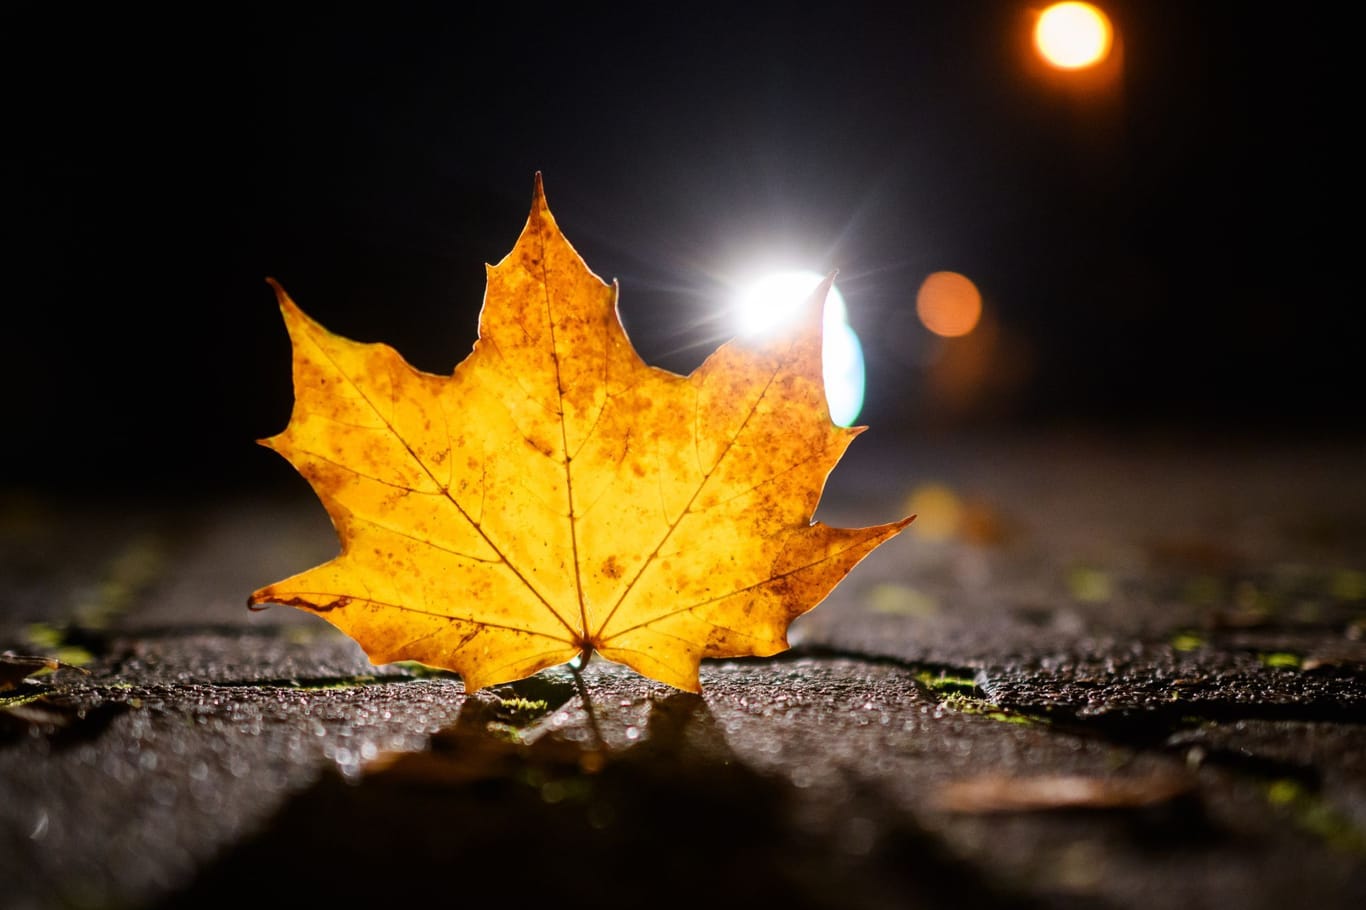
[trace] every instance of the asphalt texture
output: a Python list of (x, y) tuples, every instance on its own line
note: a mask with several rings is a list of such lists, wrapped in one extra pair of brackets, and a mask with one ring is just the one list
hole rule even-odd
[[(331, 557), (337, 546), (323, 511), (303, 488), (288, 501), (242, 499), (167, 507), (68, 502), (11, 491), (0, 502), (0, 734), (0, 907), (95, 908), (364, 903), (758, 907), (1361, 908), (1366, 892), (1366, 443), (1053, 437), (854, 447), (834, 473), (818, 516), (833, 524), (869, 524), (920, 512), (910, 530), (872, 555), (822, 604), (793, 626), (793, 650), (775, 658), (704, 663), (702, 696), (681, 693), (610, 664), (590, 663), (580, 683), (566, 667), (467, 697), (457, 676), (412, 665), (372, 666), (357, 646), (318, 618), (284, 607), (249, 614), (243, 600), (254, 588)], [(63, 661), (54, 670), (25, 656)]]

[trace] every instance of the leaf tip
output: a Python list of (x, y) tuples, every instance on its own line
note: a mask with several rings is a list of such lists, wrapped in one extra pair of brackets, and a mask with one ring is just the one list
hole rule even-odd
[(542, 172), (538, 170), (534, 176), (533, 203), (533, 211), (544, 211), (548, 209), (545, 197)]
[(823, 303), (825, 299), (828, 295), (839, 273), (838, 269), (831, 269), (822, 280), (816, 289), (814, 293)]
[[(794, 336), (804, 341), (807, 348), (814, 348), (814, 368), (819, 376), (822, 366), (821, 353), (824, 328), (824, 314), (826, 301), (833, 286), (838, 270), (832, 270), (813, 290), (802, 304), (793, 323)], [(809, 361), (812, 357), (811, 350), (807, 350), (805, 356)]]
[(272, 277), (267, 276), (265, 280), (268, 285), (272, 288), (276, 296), (277, 302), (281, 310), (286, 314), (298, 312), (298, 306), (296, 304), (278, 281)]

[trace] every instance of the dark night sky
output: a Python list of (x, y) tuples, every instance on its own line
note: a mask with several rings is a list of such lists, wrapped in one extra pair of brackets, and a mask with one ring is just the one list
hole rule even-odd
[[(560, 4), (548, 12), (501, 3), (475, 13), (373, 4), (358, 12), (246, 4), (175, 6), (162, 11), (11, 1), (0, 10), (5, 311), (5, 486), (119, 490), (222, 489), (288, 481), (290, 471), (250, 441), (281, 429), (289, 411), (288, 346), (264, 276), (276, 276), (309, 313), (342, 335), (390, 342), (419, 367), (444, 373), (470, 350), (484, 267), (507, 253), (524, 221), (537, 169), (559, 223), (595, 272), (621, 281), (623, 318), (647, 361), (687, 371), (724, 337), (721, 312), (736, 278), (764, 256), (824, 271), (835, 267), (869, 359), (870, 392), (863, 418), (884, 439), (981, 426), (1185, 427), (1217, 432), (1359, 432), (1362, 407), (1345, 389), (1359, 366), (1361, 336), (1348, 327), (1354, 303), (1349, 123), (1359, 111), (1329, 12), (1302, 9), (1278, 21), (1244, 3), (1109, 2), (1122, 44), (1113, 80), (1096, 92), (1042, 73), (1026, 51), (1027, 3), (937, 2), (742, 5)], [(946, 268), (969, 274), (982, 289), (991, 326), (969, 340), (938, 344), (914, 321), (914, 293), (924, 275)]]

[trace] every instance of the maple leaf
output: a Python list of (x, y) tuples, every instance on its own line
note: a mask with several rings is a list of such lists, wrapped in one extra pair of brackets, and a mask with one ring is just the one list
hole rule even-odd
[(548, 209), (538, 173), (530, 217), (512, 252), (488, 273), (478, 341), (449, 377), (418, 372), (386, 344), (361, 344), (332, 334), (305, 315), (272, 279), (292, 342), (295, 404), (286, 430), (262, 443), (280, 453), (308, 480), (330, 514), (342, 552), (329, 562), (252, 593), (248, 604), (282, 603), (315, 612), (356, 639), (376, 664), (408, 659), (459, 672), (469, 692), (595, 653), (677, 688), (696, 692), (701, 658), (771, 655), (785, 649), (789, 622), (817, 604), (872, 549), (898, 532), (909, 520), (855, 530), (811, 522), (826, 477), (860, 429), (835, 427), (827, 413), (821, 367), (821, 306), (829, 281), (816, 293), (791, 336), (755, 345), (725, 343), (688, 377), (645, 365), (617, 318), (617, 290), (591, 272), (560, 231)]

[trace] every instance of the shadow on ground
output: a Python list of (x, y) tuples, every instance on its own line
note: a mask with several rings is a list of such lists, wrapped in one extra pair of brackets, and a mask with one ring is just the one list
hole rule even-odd
[(550, 734), (523, 745), (513, 728), (492, 716), (489, 702), (467, 700), (457, 722), (434, 737), (428, 750), (382, 759), (354, 781), (332, 770), (283, 806), (258, 835), (241, 842), (205, 869), (186, 890), (160, 905), (165, 908), (251, 903), (281, 885), (321, 903), (415, 899), (447, 900), (462, 893), (520, 906), (530, 903), (611, 908), (705, 904), (710, 907), (1033, 906), (998, 891), (973, 868), (949, 855), (938, 839), (905, 823), (881, 835), (876, 849), (866, 853), (842, 849), (834, 832), (805, 830), (792, 819), (799, 801), (795, 786), (780, 778), (757, 773), (735, 757), (705, 702), (699, 696), (678, 692), (652, 702), (638, 744), (607, 750)]

